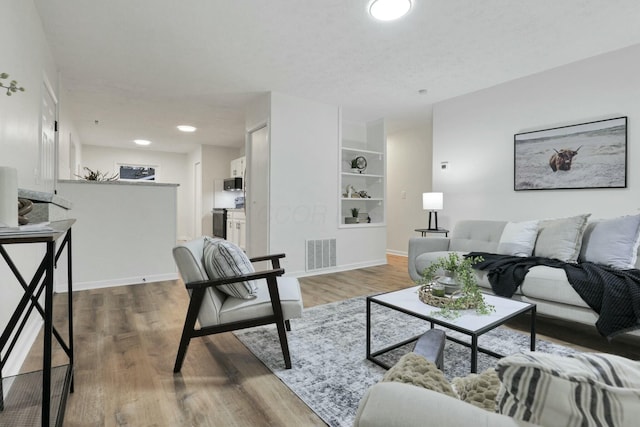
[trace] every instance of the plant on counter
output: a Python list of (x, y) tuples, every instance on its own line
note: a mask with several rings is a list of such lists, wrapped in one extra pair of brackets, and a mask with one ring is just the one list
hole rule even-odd
[(357, 208), (352, 208), (351, 211), (352, 217), (357, 218), (358, 218), (359, 210), (361, 209)]
[[(18, 91), (24, 92), (25, 91), (24, 87), (20, 87), (18, 86), (18, 82), (16, 80), (12, 80), (9, 82), (9, 86), (5, 86), (1, 81), (0, 84), (0, 88), (3, 88), (7, 90), (6, 95), (9, 96)], [(6, 79), (10, 76), (6, 73), (0, 73), (0, 79)]]
[[(482, 257), (460, 257), (456, 252), (450, 252), (448, 256), (439, 258), (428, 267), (423, 270), (421, 279), (417, 280), (416, 283), (421, 286), (419, 293), (423, 295), (431, 293), (431, 283), (439, 277), (435, 273), (440, 269), (447, 271), (461, 284), (461, 290), (447, 297), (436, 297), (440, 310), (435, 313), (449, 319), (454, 319), (460, 316), (459, 310), (469, 309), (473, 308), (479, 314), (484, 315), (489, 314), (495, 311), (495, 307), (485, 302), (483, 295), (478, 286), (475, 274), (472, 267), (476, 263), (482, 261)], [(426, 303), (431, 304), (433, 300)]]
[(110, 175), (110, 173), (103, 173), (98, 170), (94, 171), (87, 167), (82, 168), (88, 172), (83, 176), (79, 175), (75, 175), (75, 176), (83, 179), (89, 181), (100, 181), (98, 182), (114, 181), (118, 179), (119, 177), (117, 173), (114, 175)]

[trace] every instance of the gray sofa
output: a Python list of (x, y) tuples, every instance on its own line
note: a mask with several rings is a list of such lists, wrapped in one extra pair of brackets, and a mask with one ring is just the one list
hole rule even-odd
[[(440, 257), (446, 256), (451, 250), (462, 254), (474, 251), (496, 253), (504, 229), (508, 221), (472, 220), (458, 221), (449, 238), (433, 237), (415, 237), (410, 239), (408, 251), (408, 267), (411, 278), (415, 280), (421, 278), (420, 273), (433, 261)], [(563, 269), (544, 266), (536, 266), (531, 268), (522, 284), (513, 298), (536, 304), (538, 313), (590, 325), (594, 325), (599, 315), (591, 309), (571, 286)], [(491, 289), (486, 273), (478, 271), (478, 281), (483, 290), (490, 293)], [(586, 226), (585, 236), (578, 249), (582, 254), (589, 249), (588, 245), (592, 244), (588, 238), (589, 226)], [(634, 267), (640, 269), (640, 256)], [(636, 330), (633, 335), (640, 335)]]

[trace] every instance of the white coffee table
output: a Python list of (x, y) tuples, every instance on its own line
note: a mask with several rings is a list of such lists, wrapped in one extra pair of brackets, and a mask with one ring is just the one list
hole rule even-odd
[(432, 329), (436, 324), (470, 336), (471, 343), (466, 342), (447, 335), (447, 339), (471, 348), (471, 373), (477, 373), (477, 354), (481, 352), (499, 358), (505, 356), (478, 346), (478, 337), (492, 330), (513, 318), (527, 312), (531, 313), (530, 336), (530, 350), (535, 351), (535, 329), (536, 305), (491, 295), (484, 295), (485, 301), (495, 307), (495, 311), (487, 315), (479, 315), (473, 310), (461, 310), (461, 316), (455, 319), (448, 319), (432, 314), (440, 309), (426, 304), (420, 301), (417, 294), (419, 286), (367, 297), (367, 321), (366, 325), (367, 341), (366, 351), (367, 359), (387, 369), (390, 366), (375, 358), (380, 355), (416, 340), (417, 336), (371, 353), (371, 304), (375, 303), (430, 322)]

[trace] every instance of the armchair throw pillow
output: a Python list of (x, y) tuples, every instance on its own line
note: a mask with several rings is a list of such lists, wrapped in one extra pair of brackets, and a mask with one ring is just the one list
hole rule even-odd
[(564, 356), (535, 352), (526, 352), (505, 357), (498, 362), (497, 372), (502, 384), (497, 397), (498, 412), (516, 419), (550, 427), (559, 426), (606, 426), (627, 427), (636, 426), (640, 417), (640, 362), (634, 361), (617, 356), (599, 353), (582, 353)]
[[(228, 278), (248, 274), (256, 271), (250, 261), (242, 249), (230, 242), (222, 239), (218, 239), (206, 238), (204, 247), (203, 262), (206, 271), (210, 279)], [(258, 289), (255, 281), (243, 281), (220, 286), (217, 288), (223, 292), (232, 297), (244, 299), (252, 299), (256, 298)]]

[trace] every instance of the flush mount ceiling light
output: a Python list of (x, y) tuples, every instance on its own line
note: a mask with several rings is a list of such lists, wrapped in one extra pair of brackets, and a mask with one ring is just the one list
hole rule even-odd
[(178, 125), (177, 127), (180, 131), (185, 132), (194, 132), (196, 129), (196, 127), (188, 125)]
[(138, 145), (145, 146), (146, 146), (151, 144), (151, 141), (147, 140), (140, 139), (136, 139), (135, 141), (134, 139), (134, 143)]
[(411, 8), (412, 4), (410, 0), (374, 0), (369, 7), (369, 13), (376, 19), (383, 21), (388, 21), (398, 19), (408, 13)]

